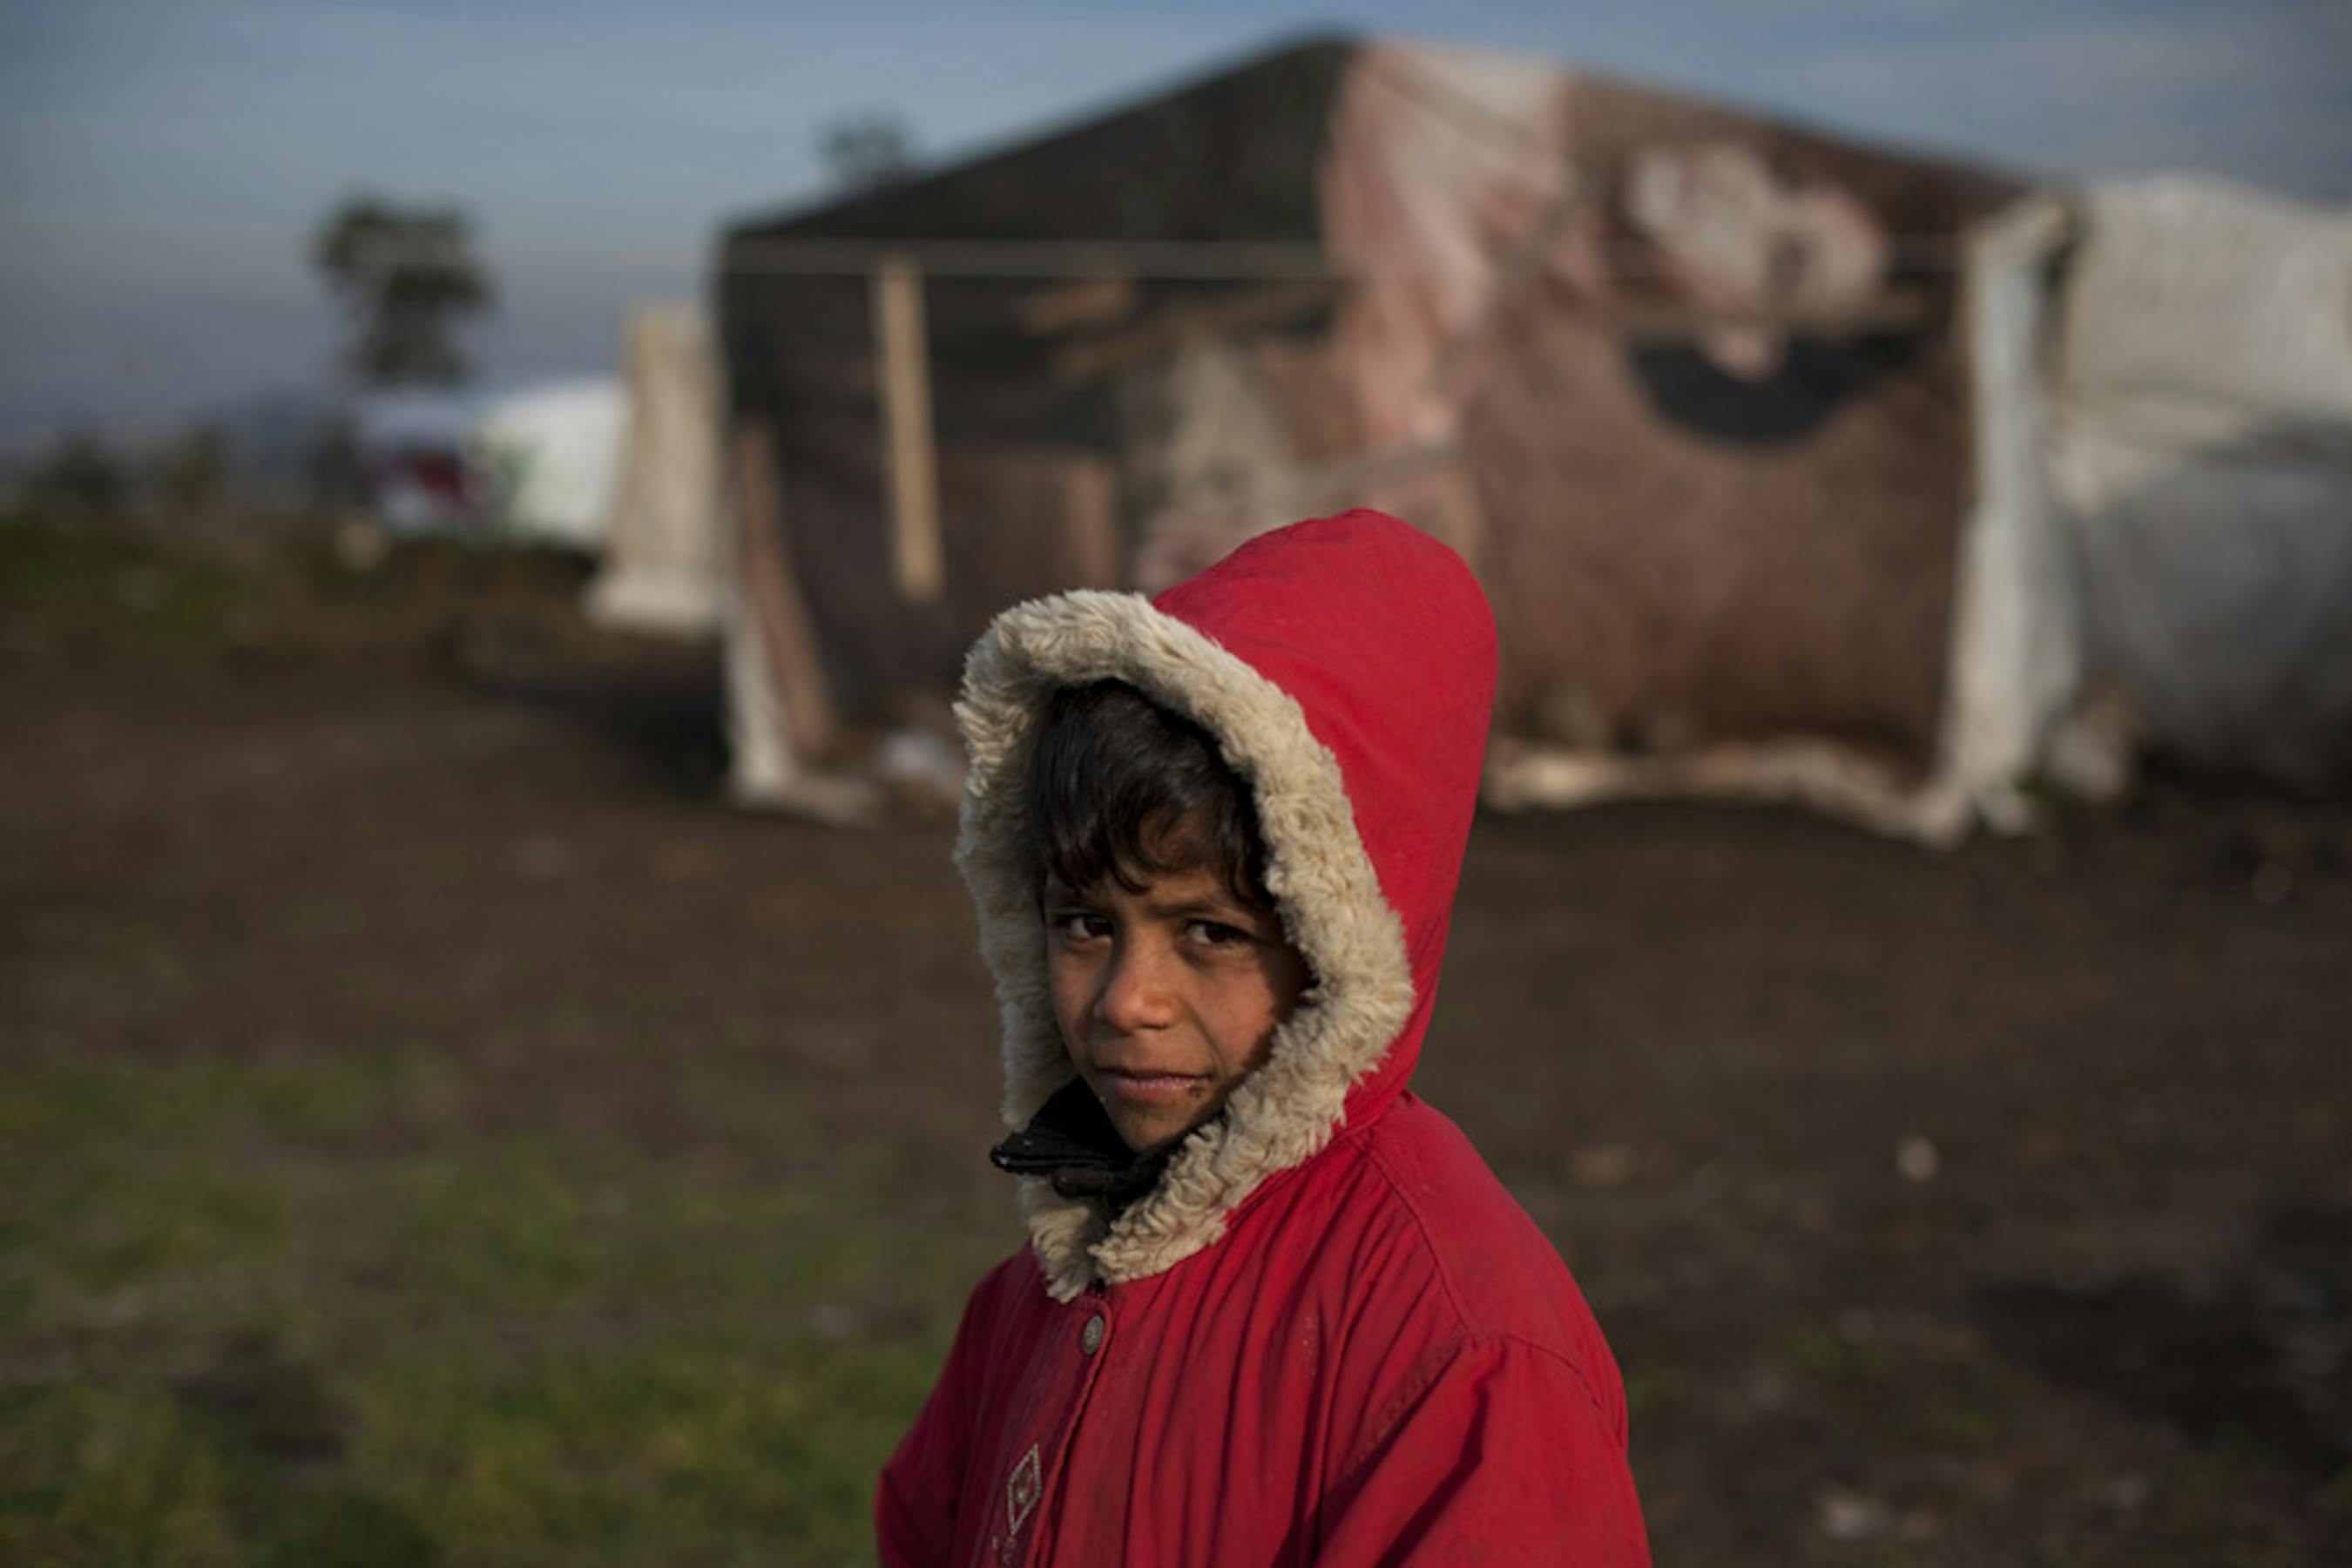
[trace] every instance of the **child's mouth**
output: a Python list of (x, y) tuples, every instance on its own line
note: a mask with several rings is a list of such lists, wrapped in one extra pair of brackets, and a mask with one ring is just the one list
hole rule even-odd
[(1126, 1100), (1147, 1103), (1163, 1103), (1181, 1100), (1191, 1095), (1199, 1080), (1195, 1076), (1171, 1073), (1142, 1073), (1110, 1070), (1101, 1074), (1101, 1083), (1108, 1092)]

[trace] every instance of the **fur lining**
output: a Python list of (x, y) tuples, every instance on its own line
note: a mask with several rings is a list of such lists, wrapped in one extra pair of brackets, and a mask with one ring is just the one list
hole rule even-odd
[(1301, 1163), (1326, 1145), (1342, 1121), (1349, 1087), (1380, 1063), (1413, 1009), (1413, 987), (1402, 922), (1385, 899), (1360, 836), (1338, 760), (1314, 735), (1295, 699), (1213, 640), (1134, 595), (1083, 590), (1019, 605), (1000, 616), (970, 654), (958, 714), (971, 756), (956, 859), (978, 908), (983, 954), (996, 980), (1002, 1018), (1007, 1126), (1020, 1128), (1073, 1076), (1055, 1025), (1023, 810), (1033, 734), (1045, 701), (1055, 688), (1103, 679), (1121, 679), (1216, 735), (1225, 760), (1251, 783), (1268, 853), (1267, 887), (1317, 982), (1276, 1035), (1268, 1060), (1232, 1093), (1223, 1118), (1189, 1134), (1155, 1189), (1108, 1226), (1098, 1204), (1059, 1196), (1043, 1179), (1023, 1178), (1021, 1205), (1051, 1296), (1066, 1302), (1093, 1283), (1118, 1284), (1159, 1274), (1220, 1239), (1229, 1213), (1269, 1177)]

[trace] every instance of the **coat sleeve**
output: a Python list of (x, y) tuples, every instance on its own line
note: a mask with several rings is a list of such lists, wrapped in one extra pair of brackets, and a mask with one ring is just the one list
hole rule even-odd
[(881, 1472), (874, 1509), (881, 1568), (924, 1568), (950, 1562), (973, 1438), (977, 1342), (982, 1336), (987, 1300), (996, 1279), (992, 1276), (972, 1292), (942, 1372), (915, 1421)]
[(1376, 1564), (1541, 1564), (1548, 1568), (1636, 1568), (1650, 1562), (1645, 1532), (1627, 1460), (1622, 1427), (1605, 1416), (1574, 1365), (1549, 1352), (1509, 1338), (1468, 1342), (1401, 1391), (1388, 1417), (1321, 1510), (1316, 1562), (1339, 1568)]

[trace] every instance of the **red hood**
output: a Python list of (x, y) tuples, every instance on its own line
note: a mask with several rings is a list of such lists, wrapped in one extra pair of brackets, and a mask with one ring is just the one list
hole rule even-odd
[(1359, 510), (1266, 533), (1158, 599), (1086, 591), (1024, 604), (1003, 615), (972, 650), (959, 712), (973, 757), (957, 857), (974, 898), (1003, 1014), (1007, 1123), (1020, 1126), (1072, 1076), (1054, 1027), (1021, 816), (1030, 739), (1046, 695), (1061, 685), (1116, 677), (1204, 724), (1254, 789), (1268, 850), (1267, 884), (1318, 984), (1277, 1034), (1268, 1061), (1234, 1094), (1222, 1119), (1189, 1134), (1157, 1190), (1109, 1223), (1099, 1207), (1025, 1181), (1023, 1202), (1049, 1284), (1056, 1295), (1160, 1272), (1222, 1237), (1225, 1217), (1267, 1179), (1312, 1157), (1341, 1125), (1374, 1114), (1402, 1091), (1417, 1059), (1434, 997), (1464, 847), (1474, 812), (1496, 677), (1496, 637), (1484, 595), (1454, 552), (1394, 519)]
[(1357, 1081), (1347, 1100), (1351, 1121), (1401, 1094), (1418, 1058), (1433, 1002), (1483, 763), (1496, 676), (1496, 638), (1487, 601), (1462, 560), (1449, 548), (1383, 513), (1359, 510), (1283, 528), (1245, 543), (1213, 568), (1156, 597), (1152, 607), (1202, 632), (1297, 700), (1309, 729), (1338, 761), (1360, 839), (1388, 904), (1402, 920), (1414, 994), (1414, 1008), (1377, 1069)]

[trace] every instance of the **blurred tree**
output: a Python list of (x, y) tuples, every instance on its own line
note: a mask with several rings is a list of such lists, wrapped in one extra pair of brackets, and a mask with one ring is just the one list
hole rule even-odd
[(34, 510), (92, 514), (117, 511), (131, 500), (132, 476), (129, 466), (92, 431), (78, 430), (62, 435), (26, 468), (21, 477), (21, 493), (27, 507)]
[(819, 152), (837, 186), (853, 191), (871, 189), (902, 179), (911, 173), (915, 163), (912, 130), (903, 116), (894, 110), (876, 110), (849, 114), (832, 121), (819, 131)]
[(155, 468), (155, 484), (162, 499), (174, 509), (184, 510), (206, 507), (221, 500), (228, 489), (230, 464), (226, 444), (218, 427), (205, 422), (192, 425), (173, 438), (159, 456)]
[(490, 277), (473, 253), (469, 222), (454, 208), (403, 208), (370, 195), (347, 198), (313, 235), (311, 258), (353, 322), (356, 336), (347, 350), (347, 364), (357, 378), (369, 384), (445, 384), (463, 379), (467, 367), (452, 337), (457, 321), (489, 308), (494, 296)]
[(367, 497), (366, 468), (356, 428), (350, 417), (339, 415), (321, 419), (310, 433), (304, 452), (304, 479), (310, 501), (331, 510), (362, 506)]

